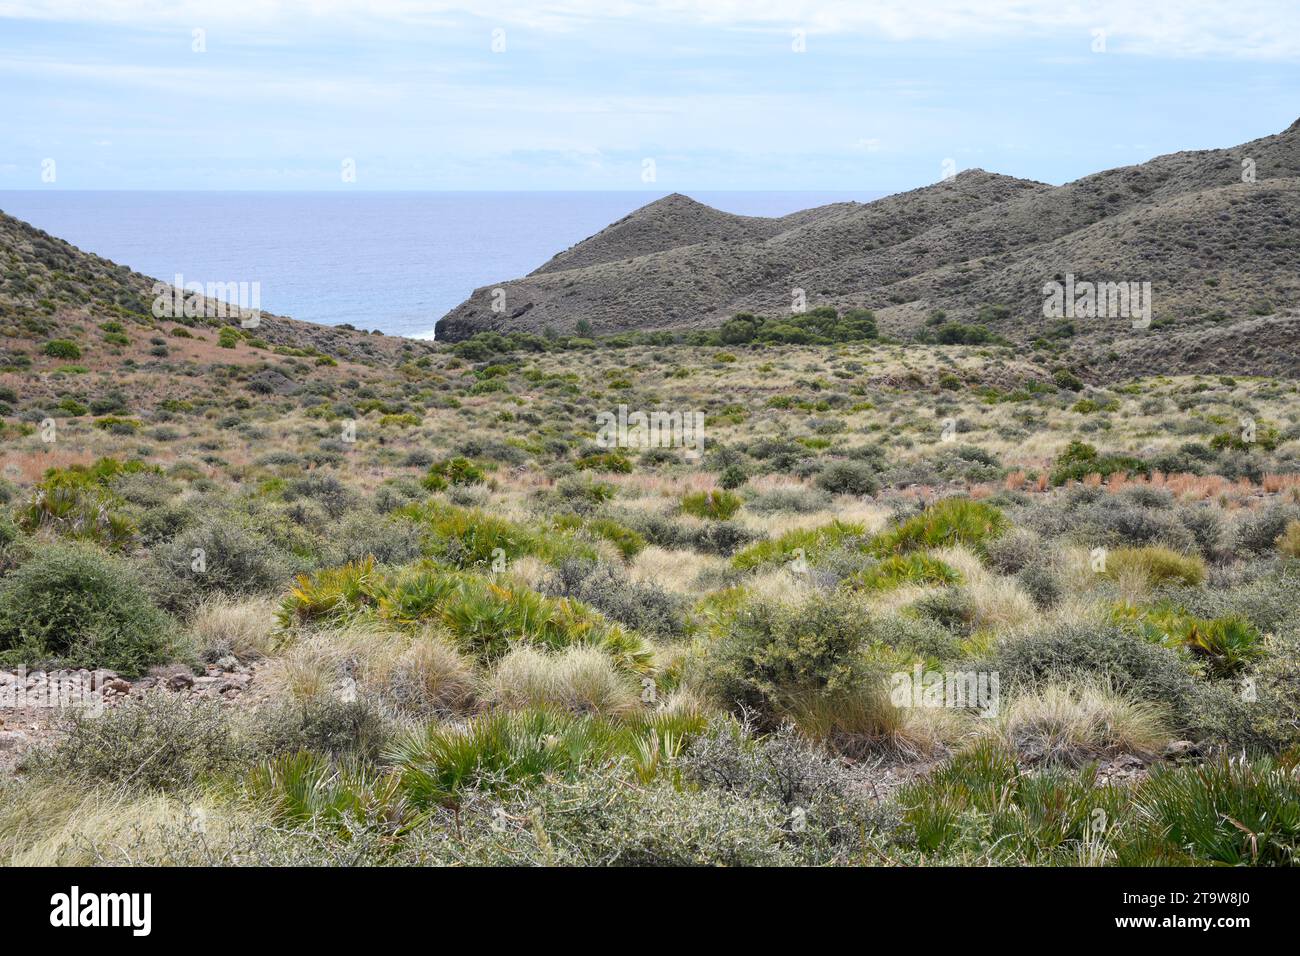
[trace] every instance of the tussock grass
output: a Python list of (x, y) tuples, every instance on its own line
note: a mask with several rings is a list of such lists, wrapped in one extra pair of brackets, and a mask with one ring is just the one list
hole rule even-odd
[(201, 656), (214, 660), (229, 655), (245, 660), (267, 657), (276, 652), (281, 640), (277, 632), (276, 603), (270, 598), (237, 599), (218, 597), (208, 599), (196, 609), (189, 623), (189, 630), (196, 649)]
[(233, 809), (214, 796), (199, 794), (187, 798), (161, 794), (131, 794), (105, 786), (89, 790), (43, 778), (37, 781), (10, 781), (0, 786), (0, 862), (10, 866), (84, 866), (130, 862), (142, 851), (158, 860), (167, 854), (159, 835), (166, 829), (177, 829), (218, 842), (233, 823)]
[(524, 646), (511, 651), (497, 663), (489, 680), (489, 695), (493, 704), (514, 710), (551, 705), (572, 713), (617, 716), (629, 713), (639, 707), (640, 686), (630, 681), (606, 654), (597, 649), (588, 647), (571, 647), (553, 655)]
[(1053, 683), (1036, 690), (1018, 694), (1002, 707), (996, 723), (996, 734), (1006, 745), (1029, 761), (1081, 765), (1087, 761), (1121, 753), (1150, 757), (1157, 753), (1170, 738), (1168, 717), (1158, 705), (1116, 693), (1099, 682), (1067, 684)]

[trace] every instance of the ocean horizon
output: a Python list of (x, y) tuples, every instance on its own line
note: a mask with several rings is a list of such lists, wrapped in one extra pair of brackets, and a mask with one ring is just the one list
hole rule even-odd
[[(431, 339), (437, 321), (478, 287), (530, 273), (553, 256), (670, 191), (510, 192), (87, 191), (49, 190), (0, 191), (0, 210), (88, 251), (160, 280), (209, 283), (256, 282), (262, 311), (325, 325), (341, 325), (415, 338)], [(687, 196), (738, 215), (777, 216), (828, 203), (879, 199), (885, 192), (762, 191), (687, 191)]]

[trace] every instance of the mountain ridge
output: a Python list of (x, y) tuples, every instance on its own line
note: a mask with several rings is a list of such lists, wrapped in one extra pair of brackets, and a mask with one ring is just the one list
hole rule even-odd
[[(1010, 310), (994, 332), (1013, 342), (1029, 342), (1042, 332), (1042, 284), (1065, 272), (1095, 281), (1154, 281), (1159, 322), (1193, 326), (1222, 312), (1232, 321), (1257, 317), (1259, 308), (1287, 309), (1300, 305), (1300, 283), (1291, 279), (1300, 264), (1296, 236), (1300, 229), (1300, 123), (1299, 119), (1284, 131), (1228, 148), (1182, 151), (1096, 173), (1056, 186), (973, 169), (933, 184), (866, 203), (830, 204), (776, 218), (734, 216), (675, 193), (649, 204), (552, 258), (528, 275), (479, 288), (438, 323), (438, 338), (455, 342), (482, 331), (569, 332), (584, 319), (596, 334), (713, 328), (738, 311), (774, 315), (790, 311), (800, 288), (809, 307), (866, 308), (876, 311), (884, 332), (912, 336), (938, 311), (955, 321), (976, 322), (989, 305)], [(1125, 333), (1123, 322), (1083, 330), (1082, 352), (1107, 347)]]

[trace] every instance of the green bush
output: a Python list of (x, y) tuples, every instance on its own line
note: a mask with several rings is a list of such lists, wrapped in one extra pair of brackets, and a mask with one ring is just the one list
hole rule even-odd
[(570, 532), (584, 532), (592, 536), (606, 540), (613, 544), (625, 560), (629, 560), (641, 552), (647, 545), (645, 538), (637, 532), (610, 518), (584, 518), (575, 514), (557, 516), (554, 520), (554, 525), (558, 530)]
[(880, 488), (874, 467), (862, 462), (836, 462), (827, 466), (817, 475), (815, 482), (818, 487), (832, 494), (873, 495)]
[(1023, 774), (1014, 754), (991, 742), (983, 742), (956, 755), (929, 776), (904, 788), (897, 797), (904, 810), (903, 821), (911, 831), (918, 851), (925, 862), (963, 862), (980, 865), (999, 864), (1079, 864), (1081, 848), (1092, 835), (1096, 819), (1113, 824), (1126, 804), (1126, 792), (1118, 787), (1095, 787), (1095, 767), (1080, 773), (1058, 770)]
[(474, 485), (484, 482), (484, 472), (467, 459), (458, 456), (433, 465), (422, 482), (425, 488), (436, 491), (444, 489), (449, 485)]
[(546, 777), (567, 777), (584, 768), (595, 769), (621, 758), (630, 762), (643, 779), (650, 780), (659, 772), (663, 758), (675, 755), (690, 738), (704, 729), (704, 718), (694, 714), (674, 715), (644, 713), (617, 720), (587, 715), (579, 716), (546, 709), (489, 712), (458, 725), (434, 724), (398, 740), (388, 751), (385, 759), (397, 768), (402, 794), (419, 808), (456, 804), (465, 792), (475, 790), (499, 790), (521, 784), (536, 784)]
[(1195, 682), (1187, 666), (1175, 651), (1152, 642), (1119, 625), (1097, 621), (1075, 621), (1050, 626), (1024, 635), (1005, 638), (997, 644), (987, 659), (974, 669), (1000, 672), (1003, 692), (1039, 687), (1045, 683), (1095, 679), (1108, 683), (1118, 693), (1128, 693), (1169, 707), (1176, 719), (1185, 721), (1195, 693)]
[[(1293, 762), (1276, 763), (1267, 759), (1251, 761), (1225, 755), (1195, 767), (1153, 768), (1150, 778), (1143, 784), (1135, 797), (1146, 840), (1160, 840), (1168, 846), (1170, 856), (1180, 851), (1195, 861), (1234, 866), (1249, 865), (1295, 865), (1300, 857), (1300, 783)], [(1142, 856), (1135, 859), (1120, 859), (1121, 864), (1142, 865)]]
[(733, 490), (745, 484), (748, 479), (748, 474), (742, 466), (737, 464), (730, 464), (723, 468), (719, 475), (718, 481), (721, 487), (728, 490)]
[(1132, 787), (1097, 784), (1095, 765), (1079, 770), (1022, 771), (1013, 754), (988, 741), (958, 754), (929, 776), (904, 788), (898, 796), (922, 862), (973, 865), (1115, 865), (1128, 867), (1218, 865), (1295, 865), (1300, 844), (1300, 781), (1293, 762), (1220, 756), (1196, 766), (1154, 766), (1149, 778)]
[(843, 522), (836, 520), (827, 525), (814, 528), (796, 528), (775, 538), (757, 542), (735, 555), (732, 562), (737, 570), (750, 570), (769, 564), (791, 561), (801, 557), (809, 563), (815, 563), (833, 549), (854, 539), (863, 538), (867, 533), (864, 525), (850, 522)]
[(154, 693), (107, 710), (97, 718), (73, 713), (57, 746), (34, 759), (35, 770), (52, 776), (128, 786), (145, 790), (180, 790), (238, 769), (253, 754), (236, 731), (225, 708), (217, 701), (205, 701), (164, 693)]
[(922, 553), (910, 553), (902, 555), (890, 555), (848, 579), (846, 583), (851, 587), (863, 590), (887, 590), (907, 585), (929, 586), (961, 583), (961, 575), (952, 567), (937, 559)]
[(49, 545), (0, 583), (0, 659), (11, 665), (54, 665), (78, 668), (108, 668), (127, 676), (139, 675), (152, 665), (165, 662), (172, 648), (174, 623), (147, 598), (145, 584), (127, 564), (83, 543)]
[(46, 342), (43, 348), (44, 355), (61, 359), (78, 359), (82, 357), (82, 351), (77, 344), (68, 340), (57, 339)]
[(1149, 474), (1149, 469), (1143, 461), (1132, 456), (1112, 454), (1102, 455), (1094, 446), (1078, 441), (1072, 441), (1056, 460), (1050, 478), (1053, 485), (1062, 485), (1072, 481), (1081, 481), (1090, 474), (1097, 474), (1104, 478), (1116, 473), (1127, 475), (1140, 474)]
[(998, 537), (1008, 528), (1008, 521), (999, 509), (987, 503), (959, 498), (948, 498), (937, 502), (925, 509), (922, 513), (883, 533), (871, 543), (871, 552), (880, 555), (959, 545), (964, 545), (981, 554), (985, 543)]
[(110, 549), (125, 550), (132, 544), (137, 529), (133, 519), (117, 510), (123, 502), (104, 488), (92, 485), (42, 485), (36, 487), (30, 501), (18, 509), (16, 516), (18, 525), (27, 532), (46, 530), (65, 538), (91, 541)]
[(289, 558), (263, 536), (242, 526), (227, 516), (203, 520), (156, 549), (153, 564), (159, 573), (153, 581), (153, 591), (162, 605), (176, 612), (191, 608), (205, 598), (216, 595), (246, 596), (270, 592), (283, 586), (290, 574), (291, 564)]
[[(712, 788), (682, 789), (665, 780), (644, 784), (617, 768), (598, 767), (574, 780), (562, 780), (527, 790), (516, 788), (502, 803), (481, 801), (468, 819), (462, 810), (464, 840), (441, 840), (435, 846), (433, 859), (462, 865), (627, 866), (654, 867), (831, 865), (862, 860), (854, 845), (844, 845), (824, 829), (820, 816), (807, 813), (799, 827), (791, 826), (792, 811), (780, 803)], [(851, 829), (858, 821), (842, 816), (838, 822)], [(854, 835), (861, 840), (865, 826), (859, 825)]]
[(741, 508), (743, 501), (739, 496), (726, 490), (715, 489), (709, 491), (691, 492), (681, 498), (681, 510), (685, 513), (701, 518), (715, 520), (730, 520)]
[(423, 533), (425, 554), (443, 563), (462, 569), (499, 569), (498, 561), (509, 562), (530, 554), (550, 563), (571, 557), (595, 559), (597, 555), (592, 547), (568, 534), (536, 529), (525, 523), (511, 521), (478, 509), (466, 509), (434, 502), (399, 509), (398, 515), (415, 521)]
[(705, 681), (717, 697), (728, 705), (752, 712), (770, 727), (788, 720), (799, 722), (812, 711), (845, 702), (868, 690), (874, 692), (878, 677), (865, 656), (872, 635), (870, 620), (862, 607), (844, 594), (818, 594), (795, 605), (763, 600), (743, 607), (726, 626), (724, 632), (708, 646), (704, 663)]
[(1102, 573), (1107, 579), (1116, 580), (1128, 574), (1142, 575), (1151, 585), (1180, 584), (1190, 586), (1198, 585), (1204, 581), (1206, 572), (1204, 561), (1197, 556), (1180, 554), (1167, 548), (1156, 546), (1137, 548), (1121, 548), (1110, 551), (1106, 554), (1105, 569)]
[(633, 467), (632, 461), (622, 454), (615, 452), (589, 454), (580, 458), (573, 465), (579, 471), (593, 471), (626, 474), (632, 473)]

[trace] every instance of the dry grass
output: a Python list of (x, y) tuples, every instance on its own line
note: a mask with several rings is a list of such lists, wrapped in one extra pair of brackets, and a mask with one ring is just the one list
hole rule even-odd
[(363, 684), (364, 689), (381, 697), (406, 712), (425, 716), (464, 713), (473, 707), (479, 690), (477, 677), (473, 665), (445, 635), (431, 629), (415, 637), (407, 648), (387, 668), (371, 670)]
[(510, 709), (520, 709), (536, 706), (556, 706), (572, 712), (613, 716), (628, 713), (640, 706), (638, 688), (619, 672), (611, 659), (598, 649), (576, 645), (554, 655), (524, 645), (513, 650), (500, 660), (488, 680), (488, 695), (493, 704)]
[(160, 839), (163, 830), (180, 828), (203, 833), (215, 842), (234, 824), (229, 809), (208, 795), (186, 800), (161, 794), (129, 795), (115, 790), (97, 789), (87, 792), (43, 779), (40, 784), (13, 782), (0, 790), (0, 863), (12, 866), (87, 866), (105, 862), (125, 865), (141, 858), (160, 859), (166, 855)]
[(720, 571), (729, 567), (726, 559), (711, 555), (705, 555), (694, 552), (671, 551), (655, 546), (648, 546), (627, 567), (629, 577), (638, 583), (653, 584), (675, 593), (698, 597), (699, 591), (696, 584), (701, 574), (709, 570)]
[(196, 610), (190, 621), (190, 633), (199, 653), (212, 660), (231, 654), (244, 661), (273, 655), (281, 640), (276, 633), (275, 602), (268, 598), (239, 600), (223, 598), (214, 598), (207, 601)]
[(1086, 683), (1068, 685), (1054, 684), (1018, 696), (1003, 707), (997, 721), (990, 729), (1027, 759), (1078, 765), (1089, 760), (1124, 753), (1147, 756), (1157, 753), (1170, 738), (1166, 715), (1157, 705), (1123, 696), (1100, 684)]

